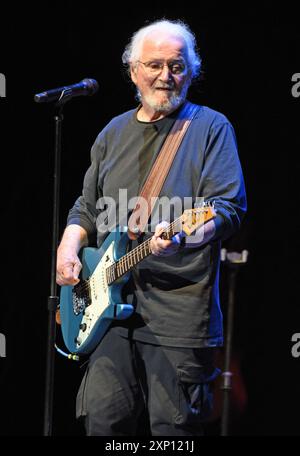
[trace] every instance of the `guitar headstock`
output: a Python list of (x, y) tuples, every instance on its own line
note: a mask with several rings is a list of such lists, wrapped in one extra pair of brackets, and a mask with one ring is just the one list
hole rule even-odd
[(216, 212), (215, 212), (213, 204), (207, 203), (201, 207), (192, 209), (185, 210), (180, 218), (181, 222), (182, 230), (187, 236), (191, 235), (196, 229), (203, 225), (208, 221), (216, 217)]

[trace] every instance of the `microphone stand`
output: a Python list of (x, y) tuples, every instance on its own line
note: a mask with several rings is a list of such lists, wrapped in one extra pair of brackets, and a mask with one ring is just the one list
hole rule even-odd
[(56, 338), (56, 312), (58, 307), (59, 299), (57, 295), (56, 272), (57, 249), (58, 245), (59, 227), (59, 205), (60, 185), (61, 163), (62, 124), (63, 122), (63, 108), (65, 104), (70, 98), (66, 92), (63, 92), (54, 109), (55, 133), (54, 169), (53, 184), (53, 212), (52, 235), (51, 262), (50, 296), (48, 296), (48, 329), (47, 344), (46, 367), (45, 393), (44, 406), (44, 421), (43, 436), (52, 436), (53, 397), (54, 383), (55, 342)]
[(230, 401), (230, 393), (232, 389), (232, 378), (233, 374), (230, 370), (230, 365), (232, 349), (233, 325), (234, 315), (235, 293), (236, 280), (238, 271), (241, 265), (247, 263), (248, 251), (244, 249), (241, 254), (236, 252), (229, 252), (225, 249), (221, 249), (221, 259), (229, 268), (229, 286), (228, 303), (227, 318), (226, 333), (225, 348), (224, 371), (222, 374), (223, 380), (221, 388), (223, 391), (223, 403), (221, 421), (221, 436), (229, 436), (229, 423)]

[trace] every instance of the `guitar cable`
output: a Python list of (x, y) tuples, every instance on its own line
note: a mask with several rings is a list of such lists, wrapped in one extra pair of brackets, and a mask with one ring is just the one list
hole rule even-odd
[(68, 358), (69, 360), (78, 361), (80, 360), (80, 357), (78, 355), (70, 353), (67, 353), (62, 350), (55, 344), (55, 348), (59, 354), (60, 353), (63, 356)]

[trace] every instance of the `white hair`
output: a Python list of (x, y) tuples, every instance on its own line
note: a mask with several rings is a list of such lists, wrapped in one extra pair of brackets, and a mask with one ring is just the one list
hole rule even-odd
[(201, 67), (201, 59), (196, 48), (196, 40), (194, 35), (187, 24), (186, 24), (180, 20), (172, 21), (164, 19), (162, 20), (158, 20), (148, 25), (143, 27), (134, 33), (122, 56), (122, 60), (124, 64), (129, 66), (139, 60), (140, 55), (143, 43), (145, 39), (150, 33), (158, 31), (166, 31), (173, 35), (182, 39), (186, 45), (187, 53), (188, 65), (191, 70), (192, 78), (195, 78), (199, 75)]

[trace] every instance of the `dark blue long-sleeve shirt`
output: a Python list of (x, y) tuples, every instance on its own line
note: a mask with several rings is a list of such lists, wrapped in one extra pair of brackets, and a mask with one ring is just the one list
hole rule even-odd
[[(207, 107), (201, 106), (182, 141), (160, 195), (181, 203), (175, 205), (171, 217), (179, 217), (184, 209), (189, 208), (199, 198), (203, 197), (205, 201), (214, 201), (216, 213), (216, 236), (208, 243), (200, 247), (186, 249), (171, 256), (162, 258), (151, 255), (136, 266), (132, 273), (132, 278), (124, 288), (124, 299), (136, 306), (135, 314), (127, 320), (115, 323), (124, 336), (130, 335), (138, 340), (172, 346), (199, 347), (221, 345), (223, 340), (222, 317), (219, 300), (219, 265), (221, 241), (229, 237), (239, 228), (241, 220), (246, 210), (246, 200), (244, 184), (233, 127), (225, 116)], [(139, 122), (136, 116), (137, 110), (132, 110), (113, 119), (98, 136), (92, 148), (92, 161), (84, 180), (83, 192), (69, 213), (68, 224), (75, 223), (85, 228), (89, 236), (97, 235), (97, 244), (101, 244), (116, 222), (124, 226), (127, 222), (127, 204), (130, 199), (137, 196), (166, 137), (176, 118), (176, 112), (156, 122)], [(154, 211), (152, 218), (153, 226), (161, 220), (160, 214)], [(184, 200), (189, 207), (183, 204)]]

